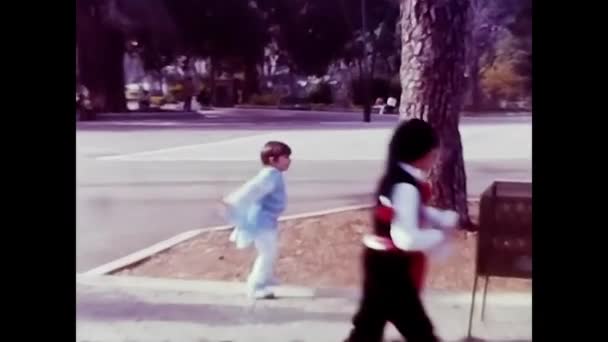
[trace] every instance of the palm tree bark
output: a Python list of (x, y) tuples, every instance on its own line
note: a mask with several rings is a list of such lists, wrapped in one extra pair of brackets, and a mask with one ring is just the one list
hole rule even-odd
[(400, 74), (402, 89), (400, 112), (400, 119), (420, 118), (429, 122), (438, 132), (441, 138), (441, 149), (440, 160), (432, 173), (434, 202), (439, 207), (455, 209), (461, 216), (460, 226), (465, 229), (473, 228), (468, 212), (466, 180), (461, 139), (459, 131), (459, 118), (464, 102), (465, 81), (467, 24), (469, 0), (402, 0), (401, 7), (402, 60)]

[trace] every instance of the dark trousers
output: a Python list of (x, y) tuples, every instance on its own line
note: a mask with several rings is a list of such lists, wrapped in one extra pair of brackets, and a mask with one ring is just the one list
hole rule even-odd
[(359, 310), (353, 319), (353, 328), (347, 342), (378, 342), (382, 341), (385, 325), (387, 321), (392, 323), (408, 342), (435, 342), (439, 340), (434, 334), (434, 330), (421, 302), (418, 289), (412, 276), (411, 270), (413, 258), (409, 255), (399, 252), (376, 251), (366, 247), (363, 258), (364, 276), (363, 293)]

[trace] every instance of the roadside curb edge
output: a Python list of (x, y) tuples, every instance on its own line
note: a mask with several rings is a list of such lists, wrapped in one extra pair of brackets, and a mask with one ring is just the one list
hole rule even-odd
[[(148, 259), (153, 256), (169, 249), (179, 244), (194, 238), (206, 232), (229, 230), (234, 227), (231, 225), (221, 225), (191, 230), (184, 232), (140, 250), (123, 257), (81, 273), (83, 275), (105, 275), (114, 273), (120, 270)], [(310, 212), (284, 216), (279, 218), (279, 222), (322, 216), (343, 212), (370, 208), (373, 205), (357, 205), (355, 206), (345, 206), (326, 210)]]
[[(227, 230), (234, 227), (231, 225), (221, 225), (191, 230), (181, 233), (123, 257), (81, 273), (81, 275), (86, 275), (90, 276), (111, 274), (146, 260), (177, 245), (194, 238), (204, 233), (210, 232)], [(361, 205), (345, 206), (325, 210), (308, 212), (280, 217), (278, 221), (283, 222), (292, 220), (323, 216), (337, 213), (372, 208), (372, 204)], [(468, 202), (478, 202), (479, 198), (469, 198)]]

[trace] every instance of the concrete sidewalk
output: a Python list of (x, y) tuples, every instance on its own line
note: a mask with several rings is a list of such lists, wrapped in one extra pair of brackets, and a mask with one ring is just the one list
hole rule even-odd
[[(358, 293), (352, 290), (320, 290), (287, 286), (278, 288), (275, 293), (281, 298), (276, 300), (252, 302), (244, 297), (242, 284), (236, 283), (137, 278), (108, 276), (77, 276), (77, 341), (160, 341), (201, 342), (214, 341), (342, 341), (350, 329), (350, 320), (356, 309)], [(531, 294), (495, 294), (489, 293), (488, 298), (485, 323), (477, 316), (474, 322), (474, 336), (485, 341), (531, 341)], [(426, 306), (440, 336), (447, 341), (460, 341), (466, 334), (470, 301), (470, 294), (428, 293), (424, 297)], [(392, 326), (387, 325), (386, 340), (397, 339), (399, 335)]]

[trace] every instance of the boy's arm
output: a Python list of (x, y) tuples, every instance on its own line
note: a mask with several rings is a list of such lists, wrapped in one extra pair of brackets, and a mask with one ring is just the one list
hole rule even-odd
[(428, 206), (423, 206), (422, 212), (426, 220), (433, 226), (437, 228), (444, 229), (450, 229), (455, 228), (458, 223), (459, 215), (455, 211), (449, 210), (440, 210), (436, 208)]
[(229, 206), (235, 208), (241, 208), (249, 205), (257, 201), (274, 189), (276, 182), (273, 171), (269, 169), (264, 169), (253, 178), (244, 184), (235, 191), (223, 198), (223, 202)]
[(418, 189), (413, 185), (406, 183), (397, 183), (392, 194), (392, 205), (394, 212), (394, 216), (391, 225), (390, 234), (394, 245), (400, 249), (408, 251), (425, 251), (431, 249), (436, 246), (444, 240), (444, 233), (438, 230), (432, 229), (421, 229), (419, 219), (421, 201)]

